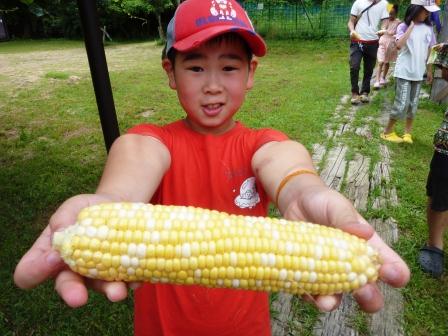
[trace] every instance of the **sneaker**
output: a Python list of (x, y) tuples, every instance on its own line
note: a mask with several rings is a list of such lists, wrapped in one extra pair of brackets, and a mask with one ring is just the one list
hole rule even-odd
[(376, 81), (373, 86), (375, 90), (378, 90), (382, 87), (381, 86), (380, 82)]
[(362, 103), (369, 103), (370, 101), (370, 99), (367, 93), (363, 93), (362, 95), (361, 93), (360, 99)]
[(384, 140), (396, 143), (401, 143), (403, 142), (403, 138), (402, 138), (395, 133), (396, 132), (392, 132), (387, 134), (383, 133), (379, 136)]
[(379, 83), (381, 87), (382, 86), (384, 86), (388, 83), (387, 82), (384, 78), (381, 78)]
[(411, 134), (407, 133), (405, 133), (402, 138), (403, 142), (407, 143), (412, 144), (413, 142)]
[(361, 101), (360, 100), (360, 96), (356, 94), (353, 94), (351, 99), (350, 101), (352, 105), (359, 105)]

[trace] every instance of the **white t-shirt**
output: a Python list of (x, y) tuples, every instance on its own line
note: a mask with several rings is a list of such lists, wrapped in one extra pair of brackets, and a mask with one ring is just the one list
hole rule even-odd
[[(432, 26), (429, 26), (423, 23), (416, 23), (406, 43), (399, 52), (394, 71), (394, 77), (396, 77), (412, 81), (422, 81), (426, 68), (426, 63), (428, 55), (428, 48), (432, 46), (436, 43), (436, 40)], [(397, 28), (396, 40), (398, 40), (406, 31), (408, 27), (405, 23), (401, 23)]]
[(389, 18), (389, 14), (387, 10), (387, 0), (382, 0), (370, 8), (361, 15), (361, 14), (361, 12), (372, 4), (373, 0), (356, 0), (353, 5), (351, 9), (351, 15), (358, 17), (361, 16), (357, 23), (355, 27), (356, 32), (360, 35), (362, 40), (369, 41), (377, 40), (380, 38), (376, 33), (379, 29), (381, 20)]

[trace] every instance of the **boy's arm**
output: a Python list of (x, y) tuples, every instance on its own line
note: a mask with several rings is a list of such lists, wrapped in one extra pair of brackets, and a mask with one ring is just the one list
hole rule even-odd
[(51, 277), (55, 279), (55, 288), (58, 293), (69, 306), (76, 307), (86, 304), (88, 299), (88, 287), (105, 294), (110, 301), (117, 301), (124, 299), (127, 295), (128, 290), (125, 284), (121, 282), (106, 282), (84, 278), (70, 271), (62, 261), (58, 253), (52, 250), (51, 241), (54, 232), (75, 223), (78, 214), (81, 209), (94, 204), (117, 201), (135, 201), (148, 202), (153, 194), (170, 164), (170, 156), (166, 147), (154, 138), (136, 135), (124, 135), (115, 141), (110, 151), (101, 181), (95, 194), (75, 196), (64, 202), (52, 216), (47, 227), (17, 265), (14, 276), (14, 281), (20, 288), (27, 289), (33, 288)]
[(170, 164), (170, 155), (167, 148), (159, 141), (152, 137), (131, 134), (127, 134), (119, 138), (111, 148), (105, 168), (98, 187), (95, 194), (102, 194), (109, 195), (120, 200), (138, 202), (149, 202)]
[[(409, 281), (409, 271), (406, 265), (394, 251), (387, 246), (355, 209), (350, 201), (341, 194), (327, 187), (318, 176), (311, 174), (301, 174), (289, 180), (281, 190), (278, 200), (278, 206), (280, 211), (285, 218), (295, 220), (304, 220), (320, 224), (336, 227), (369, 240), (370, 244), (378, 250), (384, 262), (380, 270), (380, 279), (395, 287), (402, 287)], [(278, 187), (286, 176), (295, 171), (304, 169), (314, 170), (311, 158), (306, 149), (298, 143), (293, 141), (267, 143), (258, 150), (253, 157), (252, 164), (255, 174), (260, 180), (271, 199), (275, 199)], [(368, 284), (353, 293), (362, 309), (368, 312), (374, 312), (382, 308), (383, 298), (376, 284)], [(320, 309), (328, 311), (336, 308), (342, 296), (321, 296), (313, 300)]]

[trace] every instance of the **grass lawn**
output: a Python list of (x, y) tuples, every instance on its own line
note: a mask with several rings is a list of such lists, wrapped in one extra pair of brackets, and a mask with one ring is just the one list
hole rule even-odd
[[(15, 265), (46, 225), (50, 216), (60, 203), (72, 195), (94, 191), (106, 157), (91, 81), (81, 41), (37, 41), (0, 43), (0, 63), (7, 62), (6, 72), (0, 74), (0, 266), (0, 335), (132, 335), (132, 299), (112, 304), (99, 295), (93, 294), (87, 306), (73, 310), (63, 304), (49, 282), (30, 291), (19, 290), (13, 285), (12, 276)], [(268, 41), (269, 55), (261, 60), (257, 73), (255, 88), (248, 93), (247, 100), (238, 117), (249, 126), (277, 128), (303, 143), (310, 149), (313, 144), (323, 142), (323, 131), (341, 97), (349, 92), (348, 63), (348, 49), (346, 41)], [(400, 227), (401, 238), (395, 248), (408, 263), (412, 271), (411, 283), (405, 288), (405, 329), (407, 335), (448, 335), (448, 285), (446, 277), (441, 280), (430, 279), (419, 270), (415, 262), (418, 249), (425, 241), (427, 233), (425, 221), (425, 183), (432, 151), (432, 135), (441, 121), (443, 108), (427, 100), (422, 100), (415, 125), (415, 144), (411, 146), (390, 145), (393, 163), (392, 179), (397, 189), (400, 205), (395, 208), (366, 211), (365, 216), (395, 217)], [(152, 42), (108, 46), (107, 51), (117, 113), (122, 132), (140, 122), (167, 123), (183, 116), (174, 91), (170, 90), (160, 64), (161, 47)], [(387, 89), (379, 93), (371, 104), (360, 111), (359, 122), (369, 115), (376, 118), (384, 103), (393, 99), (393, 90)], [(372, 125), (374, 138), (366, 141), (349, 139), (360, 152), (375, 152), (379, 145), (380, 125)], [(74, 67), (70, 61), (48, 66), (41, 57), (50, 51), (67, 53), (64, 57), (78, 57)], [(294, 306), (304, 326), (312, 326), (317, 312), (304, 303)], [(25, 66), (16, 60), (34, 58), (35, 73), (21, 71)]]

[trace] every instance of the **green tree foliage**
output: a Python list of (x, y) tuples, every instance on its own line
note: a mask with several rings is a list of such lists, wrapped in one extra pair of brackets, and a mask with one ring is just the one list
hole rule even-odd
[[(56, 37), (79, 38), (82, 34), (76, 0), (0, 0), (0, 13), (4, 18), (13, 37), (35, 38), (44, 37)], [(176, 0), (91, 0), (96, 2), (100, 20), (102, 26), (106, 26), (107, 30), (112, 36), (124, 38), (147, 37), (157, 35), (163, 38), (163, 28), (166, 24), (167, 16), (171, 15), (177, 4)]]
[[(131, 17), (141, 19), (140, 15), (145, 14), (154, 13), (157, 19), (158, 27), (159, 38), (163, 40), (165, 39), (165, 37), (162, 20), (162, 15), (166, 10), (177, 6), (176, 2), (172, 2), (171, 0), (112, 0), (112, 5), (116, 8), (121, 10), (127, 14)], [(145, 24), (147, 20), (142, 19)]]

